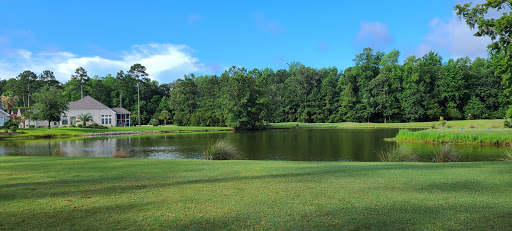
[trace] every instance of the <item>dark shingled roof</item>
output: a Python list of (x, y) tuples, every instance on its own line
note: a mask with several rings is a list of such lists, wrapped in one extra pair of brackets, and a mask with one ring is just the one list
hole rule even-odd
[(69, 109), (109, 109), (109, 108), (100, 102), (93, 98), (89, 96), (87, 96), (77, 101), (75, 101), (69, 102)]
[(133, 114), (127, 110), (123, 108), (110, 108), (118, 114)]
[(32, 109), (30, 108), (19, 108), (20, 113), (21, 111), (21, 116), (23, 116), (23, 114), (27, 111)]

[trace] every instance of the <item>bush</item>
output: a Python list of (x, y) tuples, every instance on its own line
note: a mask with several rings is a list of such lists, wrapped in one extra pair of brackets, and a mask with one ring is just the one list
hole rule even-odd
[(69, 127), (77, 127), (75, 126), (77, 125), (73, 124)]
[(78, 124), (77, 126), (78, 128), (82, 128), (83, 126), (83, 124)]
[(66, 128), (68, 127), (64, 125), (63, 127), (62, 125), (62, 128)]
[(85, 128), (100, 129), (107, 129), (108, 127), (100, 125), (96, 124), (98, 123), (93, 123), (93, 124), (83, 127)]
[(388, 146), (378, 154), (380, 160), (384, 162), (414, 162), (418, 161), (418, 157), (416, 153), (410, 146), (400, 145), (399, 145), (395, 143), (393, 144)]
[(504, 127), (507, 128), (512, 128), (512, 118), (505, 118), (504, 121)]
[(29, 128), (35, 128), (35, 125), (29, 125)]
[(16, 132), (18, 130), (18, 126), (14, 125), (12, 126), (8, 129), (12, 132)]
[(159, 121), (156, 119), (151, 119), (149, 122), (150, 125), (154, 126), (158, 126), (159, 125)]
[(204, 159), (209, 160), (231, 160), (240, 159), (240, 157), (238, 149), (234, 144), (225, 139), (221, 139), (212, 145), (209, 145), (207, 149), (204, 153)]
[(442, 163), (447, 162), (457, 162), (458, 159), (457, 154), (457, 153), (453, 151), (452, 147), (449, 144), (445, 144), (438, 148), (434, 151), (434, 157), (432, 160), (432, 162)]

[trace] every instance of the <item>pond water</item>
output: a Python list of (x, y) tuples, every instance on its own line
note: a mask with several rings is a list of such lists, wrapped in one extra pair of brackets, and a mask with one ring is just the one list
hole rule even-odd
[[(226, 132), (187, 134), (164, 134), (141, 136), (91, 138), (74, 140), (3, 141), (0, 142), (0, 156), (45, 156), (52, 155), (110, 157), (121, 149), (131, 157), (138, 158), (181, 159), (202, 159), (204, 150), (211, 144), (220, 139), (226, 139), (236, 144), (239, 148), (244, 159), (255, 160), (327, 161), (379, 161), (378, 153), (395, 142), (385, 141), (385, 138), (392, 138), (398, 133), (398, 129), (283, 129), (281, 130), (268, 130), (248, 132)], [(504, 152), (503, 148), (491, 146), (467, 145), (452, 145), (452, 149), (457, 153), (460, 161), (473, 161), (496, 160), (502, 158)], [(429, 161), (433, 158), (432, 153), (439, 145), (408, 143), (400, 145), (409, 147), (417, 153), (421, 161)]]

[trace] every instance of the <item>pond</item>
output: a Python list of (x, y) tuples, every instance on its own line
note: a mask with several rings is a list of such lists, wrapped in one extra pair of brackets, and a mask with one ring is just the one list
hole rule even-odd
[[(110, 157), (121, 149), (131, 157), (138, 158), (183, 159), (202, 159), (204, 150), (211, 144), (220, 139), (224, 138), (236, 144), (239, 148), (244, 159), (255, 160), (325, 161), (360, 161), (364, 162), (379, 161), (378, 153), (394, 144), (394, 142), (386, 141), (385, 138), (392, 138), (398, 133), (398, 129), (304, 129), (290, 129), (268, 130), (248, 132), (227, 132), (180, 134), (164, 134), (140, 136), (107, 137), (67, 140), (4, 141), (0, 142), (0, 155), (9, 156), (46, 156), (50, 155)], [(503, 157), (504, 148), (492, 146), (466, 145), (452, 145), (452, 149), (457, 153), (459, 161), (474, 161), (497, 160)], [(433, 158), (432, 153), (439, 145), (408, 143), (399, 145), (408, 146), (417, 153), (421, 161), (429, 161)]]

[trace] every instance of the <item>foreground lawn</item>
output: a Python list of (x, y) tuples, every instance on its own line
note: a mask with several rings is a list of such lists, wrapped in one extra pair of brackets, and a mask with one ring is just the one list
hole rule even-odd
[(512, 228), (512, 162), (452, 163), (448, 164), (416, 163), (287, 162), (275, 161), (211, 161), (91, 158), (21, 157), (0, 157), (0, 230), (68, 230), (72, 229), (91, 230), (152, 230), (159, 229), (174, 230), (191, 229), (222, 230), (261, 229), (312, 230), (329, 229), (380, 230), (505, 230)]
[(19, 129), (18, 132), (22, 134), (10, 135), (0, 135), (0, 139), (18, 138), (25, 139), (29, 138), (60, 137), (65, 137), (80, 136), (86, 134), (95, 133), (118, 132), (164, 132), (185, 132), (208, 131), (227, 131), (232, 130), (232, 128), (226, 127), (209, 127), (187, 126), (168, 125), (166, 126), (159, 126), (123, 127), (110, 127), (107, 129), (99, 129), (71, 127), (67, 128), (33, 128)]
[(430, 130), (415, 131), (401, 130), (397, 135), (395, 139), (399, 141), (417, 141), (431, 143), (459, 143), (476, 144), (499, 145), (512, 145), (512, 129), (437, 129), (428, 129)]
[[(353, 122), (333, 123), (297, 123), (293, 122), (279, 123), (274, 123), (270, 124), (269, 128), (291, 128), (298, 124), (300, 128), (431, 128), (433, 124), (437, 125), (441, 123), (438, 121), (431, 122), (420, 122), (398, 123), (357, 123)], [(453, 128), (468, 128), (472, 127), (481, 128), (503, 128), (503, 119), (497, 119), (495, 120), (463, 120), (447, 121), (448, 126), (449, 124)]]

